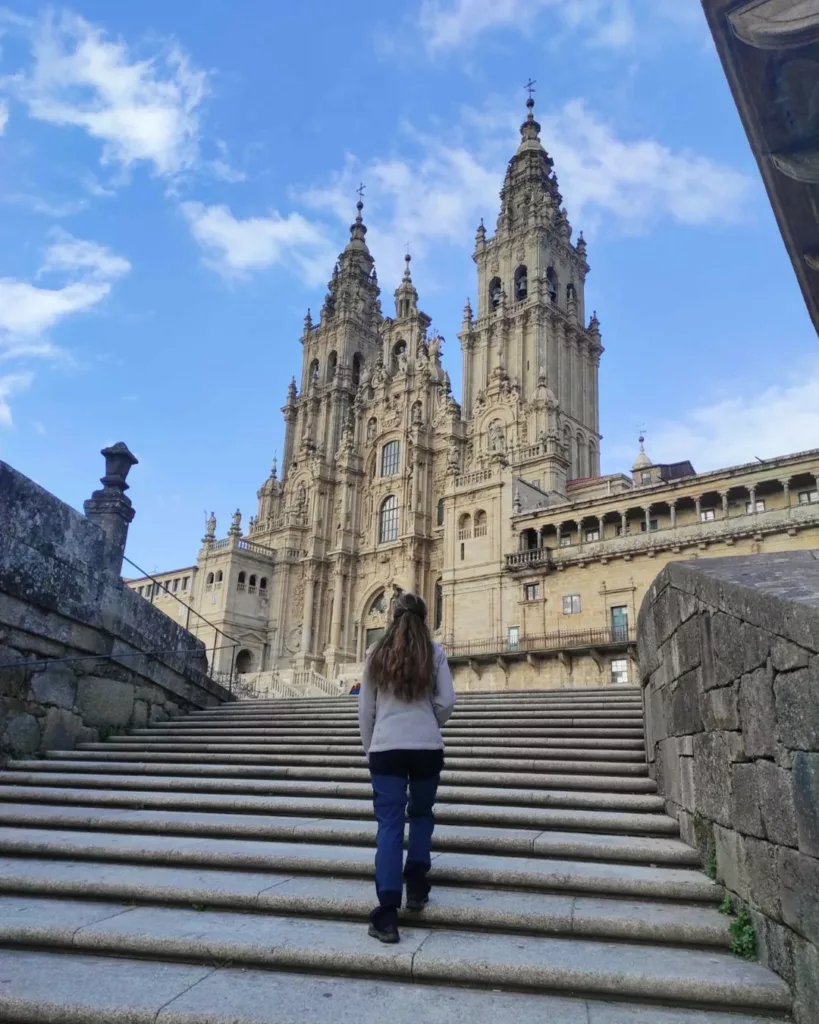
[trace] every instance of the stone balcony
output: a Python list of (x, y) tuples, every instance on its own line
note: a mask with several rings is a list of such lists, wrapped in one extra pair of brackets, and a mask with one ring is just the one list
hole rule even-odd
[(555, 631), (543, 634), (529, 634), (513, 639), (506, 636), (474, 640), (458, 643), (449, 638), (444, 640), (444, 649), (450, 663), (477, 663), (483, 661), (503, 662), (508, 660), (525, 659), (531, 660), (537, 657), (561, 654), (586, 654), (602, 658), (602, 653), (629, 652), (635, 650), (636, 638), (635, 629), (622, 627), (565, 631)]
[(745, 537), (763, 538), (767, 535), (778, 533), (795, 533), (804, 528), (819, 526), (819, 503), (800, 505), (754, 513), (737, 514), (709, 521), (670, 525), (648, 532), (634, 533), (560, 547), (540, 547), (506, 554), (506, 571), (516, 573), (543, 570), (561, 570), (569, 566), (595, 560), (606, 561), (613, 558), (654, 557), (658, 552), (677, 551), (694, 546), (705, 549), (709, 544), (718, 542), (728, 544)]

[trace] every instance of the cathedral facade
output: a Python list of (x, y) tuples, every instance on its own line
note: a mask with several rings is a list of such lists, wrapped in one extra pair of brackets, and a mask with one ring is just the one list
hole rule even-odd
[(384, 314), (375, 264), (367, 246), (362, 202), (330, 281), (318, 321), (304, 319), (301, 380), (291, 382), (284, 406), (284, 454), (258, 492), (258, 509), (244, 531), (238, 511), (224, 539), (211, 516), (195, 566), (128, 583), (165, 609), (208, 643), (214, 671), (248, 674), (311, 670), (326, 679), (356, 675), (367, 648), (384, 632), (395, 593), (410, 589), (427, 599), (433, 632), (444, 643), (461, 687), (592, 685), (627, 682), (633, 674), (634, 624), (640, 598), (665, 560), (819, 544), (818, 451), (698, 476), (689, 462), (655, 467), (642, 447), (631, 473), (600, 476), (598, 373), (603, 350), (597, 315), (586, 316), (586, 245), (581, 233), (576, 243), (530, 98), (519, 145), (506, 170), (495, 232), (478, 226), (473, 257), (477, 271), (477, 309), (467, 303), (459, 336), (463, 363), (463, 401), (457, 402), (441, 360), (442, 340), (419, 305), (408, 260), (389, 315)]

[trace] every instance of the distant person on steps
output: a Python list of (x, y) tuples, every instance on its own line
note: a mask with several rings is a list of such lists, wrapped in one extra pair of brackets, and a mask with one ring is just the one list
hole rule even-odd
[[(410, 593), (402, 593), (393, 604), (393, 620), (383, 636), (367, 654), (359, 698), (359, 726), (364, 749), (368, 757), (378, 829), (375, 868), (376, 889), (379, 905), (370, 914), (369, 935), (386, 943), (399, 942), (398, 914), (406, 881), (408, 910), (420, 911), (428, 903), (430, 888), (427, 876), (431, 866), (431, 843), (434, 826), (433, 808), (444, 762), (441, 728), (452, 714), (455, 703), (454, 686), (443, 648), (433, 643), (426, 623), (427, 609), (422, 599)], [(409, 795), (410, 828), (406, 865), (403, 861), (404, 828)]]

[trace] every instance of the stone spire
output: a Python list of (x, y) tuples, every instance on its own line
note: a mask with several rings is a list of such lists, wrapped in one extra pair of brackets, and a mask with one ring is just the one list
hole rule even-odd
[[(321, 319), (323, 323), (339, 315), (368, 321), (373, 317), (380, 321), (381, 315), (379, 299), (380, 292), (374, 269), (374, 261), (366, 242), (367, 228), (363, 220), (363, 202), (360, 197), (356, 205), (357, 214), (354, 221), (350, 226), (350, 238), (339, 258), (331, 280), (328, 284), (328, 291), (322, 310)], [(359, 196), (363, 195), (363, 186), (359, 191)]]
[(562, 199), (553, 169), (555, 163), (542, 146), (540, 135), (541, 126), (534, 116), (534, 98), (530, 95), (526, 101), (527, 115), (520, 127), (521, 141), (515, 154), (509, 162), (501, 193), (501, 206), (497, 227), (499, 232), (515, 230), (537, 224), (551, 225), (561, 208)]
[(396, 319), (403, 319), (417, 312), (418, 294), (413, 284), (410, 269), (411, 257), (408, 252), (404, 257), (405, 267), (401, 283), (395, 292)]
[(639, 470), (650, 468), (653, 464), (646, 452), (644, 447), (645, 437), (641, 434), (639, 437), (639, 450), (638, 455), (632, 467), (633, 471), (641, 471)]

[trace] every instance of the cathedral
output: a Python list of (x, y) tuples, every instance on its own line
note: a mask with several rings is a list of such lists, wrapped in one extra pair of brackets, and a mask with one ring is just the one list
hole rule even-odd
[(597, 375), (603, 350), (598, 319), (585, 310), (586, 242), (573, 235), (551, 159), (543, 147), (530, 96), (518, 146), (506, 169), (494, 233), (480, 223), (474, 243), (477, 307), (466, 304), (460, 335), (464, 392), (458, 402), (441, 361), (441, 339), (420, 307), (408, 257), (391, 309), (385, 314), (360, 200), (346, 246), (335, 264), (317, 323), (305, 317), (301, 377), (290, 384), (282, 411), (286, 425), (283, 456), (258, 491), (258, 507), (244, 531), (238, 510), (224, 538), (211, 515), (195, 565), (127, 583), (207, 642), (212, 671), (264, 678), (301, 673), (337, 687), (355, 679), (368, 647), (383, 633), (394, 594), (410, 589), (427, 599), (434, 636), (445, 644), (459, 687), (476, 689), (618, 684), (633, 680), (634, 624), (641, 597), (666, 560), (819, 545), (818, 451), (698, 475), (689, 461), (655, 466), (642, 444), (631, 472), (601, 476)]

